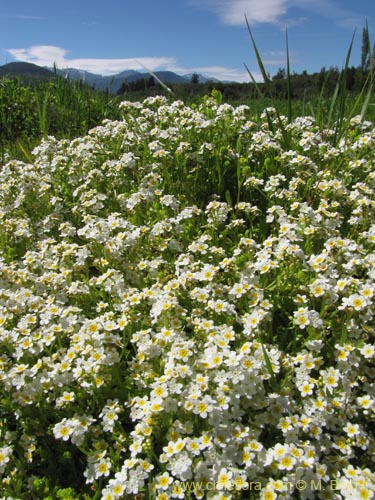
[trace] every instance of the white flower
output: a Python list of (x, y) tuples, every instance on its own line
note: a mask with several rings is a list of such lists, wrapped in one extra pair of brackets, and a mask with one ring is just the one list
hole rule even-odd
[(73, 433), (74, 429), (74, 428), (71, 422), (67, 419), (63, 419), (62, 421), (56, 424), (53, 428), (53, 432), (56, 439), (61, 439), (65, 441), (67, 441)]
[(375, 354), (375, 347), (371, 344), (364, 344), (359, 350), (360, 353), (367, 359), (373, 358)]
[(216, 484), (216, 488), (219, 490), (230, 490), (234, 488), (234, 484), (232, 482), (233, 472), (224, 468), (222, 468), (219, 473)]
[(10, 458), (12, 454), (12, 447), (10, 446), (6, 446), (4, 447), (0, 447), (0, 473), (4, 472), (6, 467), (10, 460)]

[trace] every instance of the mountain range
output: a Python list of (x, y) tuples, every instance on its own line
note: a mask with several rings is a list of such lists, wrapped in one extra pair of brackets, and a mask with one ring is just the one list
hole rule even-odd
[[(11, 62), (0, 67), (0, 78), (3, 76), (16, 76), (27, 79), (50, 79), (57, 75), (74, 80), (81, 80), (94, 87), (100, 90), (107, 90), (113, 93), (117, 93), (123, 83), (125, 82), (129, 83), (152, 76), (148, 73), (134, 70), (126, 70), (111, 76), (105, 76), (73, 68), (68, 68), (62, 69), (42, 67), (31, 63), (21, 62)], [(191, 82), (194, 74), (179, 75), (171, 71), (156, 71), (152, 73), (161, 81), (166, 84), (177, 83), (187, 84)], [(220, 81), (213, 78), (209, 78), (201, 74), (197, 74), (199, 84), (209, 81)]]

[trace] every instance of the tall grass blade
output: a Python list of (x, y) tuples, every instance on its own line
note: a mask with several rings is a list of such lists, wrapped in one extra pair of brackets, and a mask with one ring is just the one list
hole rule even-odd
[(265, 84), (268, 84), (270, 81), (266, 71), (261, 57), (254, 39), (249, 23), (246, 15), (245, 14), (245, 18), (249, 34), (251, 38), (253, 46), (256, 56), (259, 68), (263, 79)]
[(269, 357), (263, 342), (261, 342), (261, 345), (267, 370), (270, 376), (272, 390), (277, 391), (278, 389), (278, 384), (273, 370), (271, 361)]
[(17, 146), (29, 163), (33, 163), (33, 158), (30, 153), (26, 148), (21, 142), (19, 139), (16, 142)]
[(139, 63), (163, 88), (169, 93), (174, 96), (174, 92), (163, 82), (148, 68), (141, 63)]
[(333, 144), (336, 145), (338, 141), (342, 136), (344, 132), (343, 124), (345, 119), (345, 112), (347, 96), (347, 90), (346, 86), (347, 76), (351, 54), (354, 41), (355, 33), (354, 32), (347, 54), (344, 68), (341, 73), (339, 81), (341, 83), (340, 88), (339, 100), (338, 107), (338, 115), (335, 130)]
[[(255, 52), (259, 68), (261, 73), (266, 87), (271, 81), (268, 76), (260, 54), (251, 31), (246, 14), (245, 17), (247, 26), (252, 42), (253, 47)], [(286, 147), (288, 147), (290, 142), (289, 135), (283, 123), (275, 101), (274, 99), (273, 106), (275, 110), (277, 118), (284, 141)], [(261, 91), (260, 86), (256, 82), (254, 77), (248, 68), (245, 63), (245, 66), (251, 78), (260, 97), (265, 98), (264, 92)], [(291, 101), (291, 93), (289, 88), (289, 95), (288, 106), (291, 108), (288, 112), (288, 118), (290, 122), (292, 118)], [(271, 131), (274, 132), (274, 127), (270, 116), (267, 110), (265, 110), (266, 112), (268, 123)], [(288, 64), (289, 86), (290, 88), (290, 74), (289, 53), (287, 47), (288, 60)]]
[(286, 28), (286, 45), (287, 65), (287, 88), (288, 108), (288, 122), (291, 123), (293, 117), (292, 116), (292, 110), (291, 89), (291, 83), (290, 62), (289, 51), (288, 32)]
[(312, 107), (313, 106), (310, 106), (312, 113), (315, 119), (321, 130), (323, 130), (325, 126), (325, 122), (324, 101), (324, 97), (326, 89), (326, 87), (330, 74), (329, 70), (325, 75), (319, 95), (317, 104), (317, 108), (315, 112), (314, 111)]
[(348, 125), (352, 117), (357, 113), (357, 110), (366, 90), (367, 86), (369, 86), (368, 90), (361, 108), (360, 115), (362, 121), (365, 114), (372, 94), (373, 86), (371, 82), (371, 77), (370, 73), (369, 73), (364, 84), (355, 101), (350, 111), (346, 113), (347, 121)]
[(362, 121), (367, 110), (372, 93), (373, 89), (373, 83), (371, 83), (369, 87), (368, 91), (361, 109), (360, 115), (361, 117), (361, 121)]
[(39, 125), (40, 133), (42, 137), (47, 138), (48, 134), (49, 127), (48, 108), (49, 98), (50, 100), (49, 91), (49, 86), (44, 89), (40, 86), (35, 92), (35, 96), (39, 121)]
[(369, 84), (369, 88), (364, 101), (361, 111), (360, 115), (362, 120), (365, 114), (369, 104), (369, 101), (371, 97), (374, 85), (374, 71), (375, 61), (374, 59), (375, 55), (373, 49), (371, 49), (371, 45), (370, 40), (368, 24), (366, 19), (366, 26), (365, 28), (367, 32), (367, 36), (369, 41), (369, 59), (370, 57), (369, 71), (364, 87), (361, 92), (361, 95), (367, 83)]
[(334, 92), (331, 99), (328, 113), (327, 124), (328, 127), (331, 127), (332, 119), (333, 114), (335, 109), (336, 103), (340, 87), (340, 76), (339, 79), (335, 87)]
[(368, 66), (369, 71), (372, 75), (373, 72), (374, 66), (375, 65), (374, 56), (373, 50), (371, 48), (370, 37), (369, 33), (368, 22), (366, 18), (366, 22), (364, 30), (365, 30), (365, 35), (367, 39), (369, 44), (368, 49), (369, 67)]
[(259, 97), (263, 98), (264, 96), (260, 88), (260, 87), (254, 77), (250, 70), (246, 64), (245, 62), (244, 64), (246, 69), (252, 81), (259, 96)]

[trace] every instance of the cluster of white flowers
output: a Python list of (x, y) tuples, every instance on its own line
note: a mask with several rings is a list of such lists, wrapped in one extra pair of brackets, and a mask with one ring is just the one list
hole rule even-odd
[(270, 109), (257, 124), (246, 106), (236, 108), (208, 99), (195, 108), (159, 97), (139, 103), (122, 102), (123, 121), (103, 123), (81, 139), (57, 141), (51, 137), (34, 150), (33, 165), (11, 160), (0, 170), (0, 473), (9, 498), (26, 498), (29, 475), (48, 474), (45, 446), (53, 447), (56, 460), (69, 449), (73, 469), (79, 468), (82, 491), (101, 489), (101, 500), (112, 500), (143, 493), (159, 500), (185, 497), (184, 483), (194, 481), (202, 486), (189, 492), (197, 498), (226, 499), (249, 496), (250, 484), (259, 485), (258, 496), (264, 500), (302, 498), (310, 499), (373, 498), (375, 489), (375, 439), (374, 298), (375, 290), (375, 130), (371, 123), (352, 120), (345, 138), (332, 147), (330, 131), (320, 131), (311, 117), (279, 122)]

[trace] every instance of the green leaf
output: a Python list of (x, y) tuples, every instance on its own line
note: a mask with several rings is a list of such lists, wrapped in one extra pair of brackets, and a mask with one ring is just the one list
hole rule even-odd
[(139, 63), (155, 80), (169, 93), (173, 95), (174, 95), (173, 91), (164, 83), (148, 68), (141, 63), (139, 61)]
[(262, 349), (264, 357), (267, 370), (269, 372), (271, 379), (271, 387), (276, 393), (279, 389), (277, 381), (275, 375), (273, 371), (271, 362), (267, 352), (263, 343), (261, 342)]
[(288, 36), (288, 32), (286, 29), (286, 44), (287, 64), (287, 85), (288, 105), (288, 122), (291, 123), (292, 119), (292, 110), (291, 89), (291, 83), (290, 64), (289, 49)]
[(232, 207), (233, 205), (232, 199), (230, 194), (229, 190), (226, 190), (225, 193), (225, 198), (229, 206)]
[(252, 81), (259, 96), (259, 97), (263, 98), (264, 96), (257, 81), (255, 79), (253, 75), (250, 70), (246, 64), (245, 62), (244, 64), (246, 69)]
[(248, 30), (249, 33), (252, 41), (253, 46), (256, 56), (259, 68), (261, 72), (263, 79), (266, 84), (270, 82), (270, 80), (265, 69), (262, 59), (259, 52), (252, 33), (251, 30), (246, 14), (245, 16), (246, 22)]

